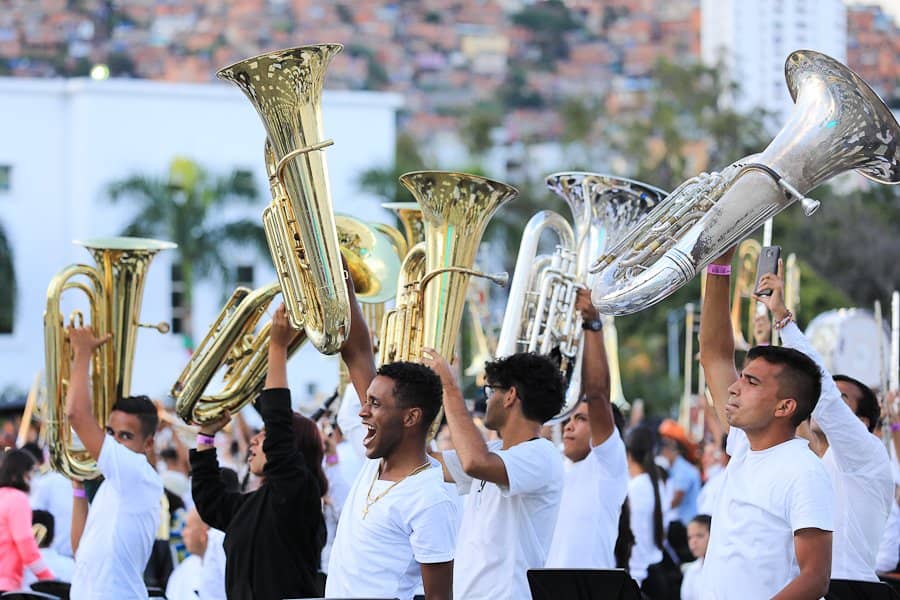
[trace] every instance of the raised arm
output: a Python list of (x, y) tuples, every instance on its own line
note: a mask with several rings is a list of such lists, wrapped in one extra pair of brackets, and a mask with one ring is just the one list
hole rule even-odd
[[(605, 442), (616, 430), (610, 400), (610, 373), (602, 329), (585, 329), (584, 334), (584, 341), (582, 363), (582, 392), (587, 401), (591, 431), (592, 445), (597, 446)], [(600, 322), (600, 314), (592, 303), (589, 289), (580, 289), (577, 295), (576, 305), (585, 323)]]
[[(729, 428), (725, 415), (725, 407), (728, 397), (728, 389), (738, 378), (734, 360), (734, 339), (730, 321), (729, 306), (730, 279), (729, 275), (709, 273), (706, 280), (705, 294), (701, 308), (700, 331), (700, 359), (707, 385), (710, 391), (719, 421), (726, 434)], [(711, 263), (719, 267), (730, 269), (731, 260), (735, 249), (731, 249)]]
[(839, 467), (845, 471), (854, 471), (880, 460), (886, 463), (888, 459), (883, 447), (843, 400), (840, 390), (827, 369), (822, 358), (796, 324), (784, 301), (784, 283), (781, 274), (784, 265), (779, 261), (778, 274), (767, 274), (760, 279), (760, 289), (770, 289), (772, 295), (755, 297), (770, 310), (774, 322), (781, 325), (781, 336), (783, 345), (802, 352), (815, 361), (822, 374), (820, 397), (812, 413), (834, 451), (834, 457)]
[(109, 334), (102, 338), (95, 337), (90, 327), (69, 327), (67, 331), (73, 351), (69, 383), (66, 399), (66, 414), (68, 421), (91, 456), (98, 461), (105, 436), (104, 430), (98, 423), (92, 411), (91, 392), (89, 378), (91, 356), (95, 350), (110, 340), (113, 335)]
[[(434, 370), (440, 377), (443, 388), (443, 406), (455, 448), (463, 470), (469, 476), (505, 487), (509, 487), (509, 479), (505, 464), (499, 456), (489, 451), (488, 447), (466, 408), (462, 393), (450, 366), (446, 359), (433, 348), (423, 348), (423, 364)], [(445, 467), (445, 481), (449, 474)]]
[(368, 388), (375, 375), (375, 366), (374, 353), (369, 329), (362, 312), (356, 295), (352, 279), (348, 277), (347, 282), (351, 314), (351, 325), (347, 339), (341, 349), (341, 357), (348, 368), (351, 382), (361, 403), (365, 400)]
[(229, 492), (221, 478), (214, 444), (203, 442), (206, 438), (213, 438), (218, 431), (230, 421), (230, 415), (226, 412), (215, 421), (202, 426), (200, 432), (204, 437), (198, 436), (197, 448), (189, 452), (191, 471), (191, 479), (192, 495), (197, 509), (203, 521), (212, 527), (226, 531), (234, 515), (243, 503), (243, 495), (237, 492)]

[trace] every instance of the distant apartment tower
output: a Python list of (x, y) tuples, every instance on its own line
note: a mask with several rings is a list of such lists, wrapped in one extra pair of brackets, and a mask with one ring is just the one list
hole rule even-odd
[(865, 80), (887, 101), (895, 105), (900, 98), (900, 29), (893, 19), (878, 6), (849, 6), (848, 11), (848, 37), (847, 64)]
[(760, 107), (775, 113), (773, 124), (780, 125), (792, 107), (792, 102), (784, 80), (784, 61), (791, 52), (798, 49), (808, 49), (820, 51), (842, 62), (846, 62), (847, 48), (847, 12), (842, 0), (757, 0), (750, 2), (743, 0), (701, 0), (701, 57), (706, 64), (715, 65), (722, 61), (731, 80), (739, 83), (739, 90), (733, 101), (737, 108), (743, 110)]

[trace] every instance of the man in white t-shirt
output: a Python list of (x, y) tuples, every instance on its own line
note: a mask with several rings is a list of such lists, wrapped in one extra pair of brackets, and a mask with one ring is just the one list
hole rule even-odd
[[(883, 444), (873, 433), (880, 417), (880, 407), (874, 392), (863, 383), (844, 375), (831, 376), (824, 366), (824, 362), (794, 322), (789, 319), (781, 331), (783, 345), (800, 351), (814, 359), (823, 373), (821, 395), (812, 415), (811, 429), (817, 434), (820, 444), (810, 445), (820, 458), (831, 479), (836, 501), (832, 567), (832, 578), (876, 582), (876, 558), (881, 539), (894, 502), (894, 485), (890, 457)], [(783, 301), (783, 280), (776, 275), (767, 275), (762, 281), (772, 292), (768, 302), (775, 321), (783, 320), (790, 314)]]
[(420, 364), (401, 362), (384, 365), (375, 372), (369, 333), (356, 301), (351, 306), (352, 322), (348, 341), (340, 352), (350, 372), (351, 381), (360, 398), (365, 398), (359, 412), (365, 432), (362, 442), (366, 458), (343, 505), (329, 561), (325, 595), (332, 598), (369, 597), (411, 599), (421, 585), (428, 599), (448, 600), (451, 596), (455, 542), (456, 507), (444, 486), (440, 465), (426, 454), (426, 433), (439, 410), (441, 401), (441, 382), (432, 370)]
[(563, 433), (563, 453), (573, 463), (565, 475), (559, 511), (546, 563), (547, 568), (616, 569), (615, 547), (621, 510), (627, 494), (629, 477), (624, 442), (616, 429), (610, 398), (610, 378), (600, 316), (591, 302), (589, 290), (580, 290), (575, 303), (583, 318), (584, 344), (582, 363), (582, 400), (566, 424)]
[(458, 539), (453, 581), (453, 598), (469, 600), (516, 600), (530, 597), (526, 570), (544, 567), (558, 513), (564, 472), (558, 452), (552, 443), (540, 436), (541, 425), (560, 411), (564, 402), (564, 389), (558, 367), (549, 358), (535, 354), (517, 354), (485, 364), (487, 406), (484, 426), (499, 433), (501, 439), (486, 444), (467, 409), (455, 377), (447, 361), (433, 349), (424, 348), (424, 362), (439, 374), (443, 388), (444, 409), (455, 450), (433, 455), (443, 461), (445, 480), (455, 482), (460, 493), (467, 494)]
[(145, 599), (149, 596), (142, 578), (160, 522), (163, 487), (159, 476), (146, 458), (154, 449), (154, 437), (158, 423), (156, 406), (145, 396), (122, 397), (113, 405), (104, 432), (92, 414), (89, 381), (90, 360), (94, 350), (108, 342), (111, 336), (96, 338), (90, 328), (70, 328), (68, 332), (74, 352), (66, 401), (67, 418), (88, 452), (96, 461), (104, 479), (89, 508), (81, 482), (73, 482), (72, 546), (75, 553), (75, 567), (70, 594), (71, 600)]
[(729, 279), (732, 250), (715, 261), (709, 272), (701, 316), (700, 346), (701, 362), (719, 419), (729, 429), (726, 450), (731, 459), (724, 473), (701, 582), (702, 598), (818, 598), (827, 593), (830, 578), (835, 507), (830, 481), (820, 460), (809, 450), (806, 440), (795, 437), (796, 427), (808, 419), (821, 393), (821, 372), (809, 356), (792, 349), (760, 345), (749, 350), (741, 375), (736, 372), (729, 308)]
[(169, 578), (166, 588), (166, 597), (170, 600), (226, 600), (225, 579), (225, 564), (226, 558), (223, 545), (225, 535), (222, 531), (211, 528), (202, 520), (195, 507), (186, 516), (182, 537), (186, 549), (190, 554), (175, 569)]

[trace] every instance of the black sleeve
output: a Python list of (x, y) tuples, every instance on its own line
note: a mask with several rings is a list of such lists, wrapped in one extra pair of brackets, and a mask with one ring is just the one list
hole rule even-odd
[(257, 400), (256, 406), (264, 421), (266, 434), (263, 444), (263, 450), (266, 456), (266, 463), (263, 474), (267, 484), (288, 482), (296, 484), (306, 479), (308, 474), (303, 460), (296, 446), (294, 438), (290, 391), (285, 388), (264, 389)]
[(215, 450), (211, 449), (200, 452), (192, 448), (189, 453), (192, 475), (192, 496), (201, 519), (211, 527), (226, 531), (233, 517), (244, 501), (244, 495), (238, 492), (228, 492), (221, 478)]

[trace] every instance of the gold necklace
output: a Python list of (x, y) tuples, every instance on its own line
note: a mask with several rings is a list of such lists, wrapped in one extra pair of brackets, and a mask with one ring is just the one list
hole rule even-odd
[(371, 497), (371, 493), (375, 482), (380, 476), (383, 463), (380, 463), (378, 468), (370, 484), (365, 501), (366, 505), (362, 513), (363, 520), (367, 517), (369, 510), (372, 506), (386, 495), (396, 486), (407, 478), (417, 474), (430, 467), (430, 462), (425, 462), (425, 463), (417, 467), (408, 474), (399, 480), (393, 483), (384, 491), (373, 499)]

